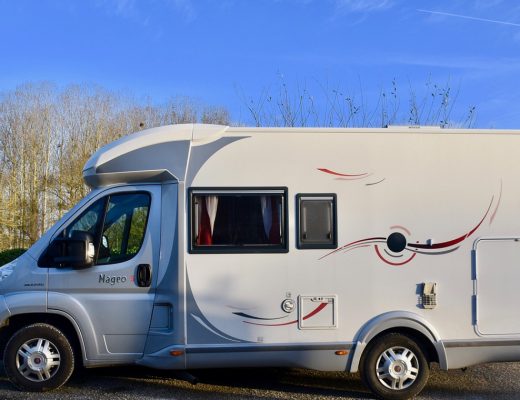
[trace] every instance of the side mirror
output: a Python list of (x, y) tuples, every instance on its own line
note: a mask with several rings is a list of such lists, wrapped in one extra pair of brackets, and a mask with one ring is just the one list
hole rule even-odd
[(61, 267), (86, 268), (93, 265), (95, 256), (95, 250), (94, 239), (92, 235), (86, 232), (80, 231), (73, 231), (70, 238), (55, 238), (51, 246), (54, 247), (52, 257), (53, 262)]

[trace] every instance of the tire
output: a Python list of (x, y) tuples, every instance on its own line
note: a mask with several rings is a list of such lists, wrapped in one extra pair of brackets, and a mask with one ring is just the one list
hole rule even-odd
[(4, 354), (4, 368), (7, 376), (17, 388), (24, 391), (41, 392), (58, 388), (68, 381), (74, 369), (74, 355), (73, 350), (67, 338), (60, 330), (49, 324), (37, 323), (25, 327), (17, 331), (7, 343)]
[(420, 344), (410, 337), (396, 333), (390, 333), (374, 340), (363, 354), (361, 361), (361, 377), (364, 383), (378, 398), (388, 400), (402, 400), (411, 398), (416, 395), (424, 388), (429, 376), (429, 363)]

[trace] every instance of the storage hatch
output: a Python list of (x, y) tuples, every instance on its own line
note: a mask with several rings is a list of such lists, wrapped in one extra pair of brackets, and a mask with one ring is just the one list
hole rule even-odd
[(474, 277), (476, 281), (475, 290), (476, 297), (475, 306), (477, 331), (483, 335), (515, 335), (520, 334), (520, 238), (510, 238), (506, 239), (485, 239), (477, 242), (474, 263), (475, 272)]
[(332, 329), (337, 327), (337, 295), (318, 295), (316, 296), (299, 296), (299, 314), (298, 316), (300, 329)]

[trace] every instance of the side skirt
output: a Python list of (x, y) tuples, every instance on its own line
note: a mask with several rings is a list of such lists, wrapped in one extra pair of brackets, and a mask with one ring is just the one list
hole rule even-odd
[(520, 361), (520, 340), (507, 340), (481, 340), (463, 341), (459, 340), (451, 341), (442, 341), (446, 351), (447, 359), (448, 369), (453, 369), (462, 368), (478, 364), (490, 362), (507, 362)]
[[(306, 368), (325, 371), (346, 371), (353, 346), (349, 341), (340, 343), (306, 344), (253, 344), (249, 343), (228, 345), (192, 345), (171, 347), (152, 354), (147, 355), (140, 360), (138, 364), (161, 369), (178, 369), (255, 367), (287, 367)], [(172, 356), (173, 353), (183, 353), (186, 364), (178, 362), (180, 356)]]

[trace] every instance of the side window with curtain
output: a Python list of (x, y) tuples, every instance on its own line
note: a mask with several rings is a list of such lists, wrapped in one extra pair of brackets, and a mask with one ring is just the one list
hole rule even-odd
[(191, 207), (191, 241), (190, 252), (282, 252), (287, 251), (286, 220), (287, 197), (286, 189), (258, 190), (216, 190), (190, 189)]

